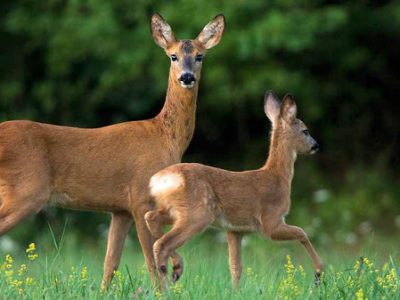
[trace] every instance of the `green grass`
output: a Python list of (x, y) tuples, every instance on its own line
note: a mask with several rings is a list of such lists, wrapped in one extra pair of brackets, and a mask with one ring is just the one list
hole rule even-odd
[[(174, 299), (367, 299), (396, 299), (400, 292), (398, 251), (394, 244), (385, 239), (371, 238), (359, 247), (353, 248), (324, 249), (322, 245), (316, 246), (325, 262), (325, 271), (322, 284), (318, 287), (314, 286), (313, 270), (309, 259), (300, 245), (296, 243), (274, 243), (255, 236), (248, 237), (243, 248), (243, 271), (240, 290), (236, 291), (231, 288), (228, 266), (226, 244), (215, 234), (206, 234), (189, 243), (179, 251), (185, 259), (185, 273), (176, 286), (171, 284), (168, 291), (162, 294), (152, 288), (138, 243), (135, 239), (130, 239), (126, 245), (120, 269), (107, 292), (100, 292), (103, 258), (105, 251), (105, 241), (100, 241), (101, 247), (88, 243), (82, 244), (72, 232), (59, 240), (48, 235), (36, 241), (36, 250), (27, 252), (23, 249), (14, 250), (12, 262), (5, 259), (6, 253), (0, 253), (0, 299)], [(31, 260), (27, 256), (37, 254), (38, 258)], [(360, 263), (360, 256), (367, 258)], [(288, 255), (292, 259), (288, 263)]]

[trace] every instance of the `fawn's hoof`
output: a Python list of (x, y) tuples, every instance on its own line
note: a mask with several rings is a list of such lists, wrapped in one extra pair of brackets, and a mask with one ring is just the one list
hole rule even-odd
[(173, 272), (172, 275), (172, 282), (175, 283), (177, 282), (175, 281), (178, 281), (180, 277), (180, 274)]
[(176, 264), (178, 265), (173, 266), (172, 277), (172, 282), (174, 283), (179, 280), (179, 279), (181, 276), (183, 272), (183, 269), (181, 265), (180, 264)]
[(315, 285), (318, 286), (321, 284), (321, 272), (315, 272)]

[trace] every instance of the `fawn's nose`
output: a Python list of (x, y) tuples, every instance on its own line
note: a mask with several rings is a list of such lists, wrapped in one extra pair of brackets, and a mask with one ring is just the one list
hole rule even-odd
[(196, 79), (193, 73), (185, 72), (187, 73), (183, 73), (180, 77), (179, 80), (181, 83), (182, 84), (188, 86), (193, 85), (195, 83)]
[(311, 147), (311, 151), (315, 153), (316, 152), (320, 149), (320, 147), (318, 143), (316, 143)]

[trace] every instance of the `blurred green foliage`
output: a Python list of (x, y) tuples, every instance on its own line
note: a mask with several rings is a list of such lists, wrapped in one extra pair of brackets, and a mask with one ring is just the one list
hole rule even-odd
[[(259, 167), (265, 160), (267, 151), (267, 122), (262, 110), (263, 93), (272, 88), (279, 96), (291, 91), (297, 99), (300, 117), (309, 125), (310, 130), (322, 146), (322, 151), (312, 159), (302, 159), (297, 165), (295, 181), (293, 219), (316, 230), (332, 228), (339, 232), (356, 232), (358, 227), (366, 222), (392, 233), (399, 210), (399, 123), (396, 103), (400, 90), (400, 1), (295, 1), (291, 0), (173, 1), (108, 1), (17, 0), (1, 2), (0, 36), (2, 51), (0, 58), (0, 120), (27, 119), (73, 126), (92, 127), (154, 116), (161, 108), (165, 94), (169, 65), (169, 61), (161, 49), (155, 45), (149, 32), (149, 16), (158, 10), (170, 24), (179, 38), (193, 38), (214, 15), (221, 12), (226, 16), (227, 26), (222, 42), (205, 59), (200, 87), (196, 133), (185, 159), (237, 170)], [(320, 201), (321, 192), (329, 196)]]

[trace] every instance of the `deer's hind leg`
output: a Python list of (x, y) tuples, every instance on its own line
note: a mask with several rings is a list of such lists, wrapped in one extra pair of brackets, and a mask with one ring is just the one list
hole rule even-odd
[[(162, 228), (167, 225), (171, 225), (173, 222), (173, 220), (167, 212), (159, 210), (154, 210), (146, 213), (145, 218), (147, 226), (154, 237), (158, 239), (164, 235)], [(175, 251), (171, 252), (172, 270), (172, 281), (175, 283), (182, 276), (183, 272), (183, 260), (181, 256)]]
[(196, 234), (200, 233), (205, 230), (210, 223), (212, 223), (213, 219), (212, 215), (207, 213), (204, 208), (199, 208), (196, 210), (191, 210), (190, 215), (187, 213), (178, 215), (170, 231), (169, 231), (156, 241), (153, 248), (156, 264), (161, 282), (161, 285), (164, 286), (167, 273), (167, 258), (186, 242)]
[(227, 232), (228, 251), (229, 255), (229, 263), (231, 275), (231, 279), (233, 287), (235, 288), (239, 288), (239, 284), (242, 270), (241, 249), (241, 242), (243, 235), (243, 234), (236, 232)]

